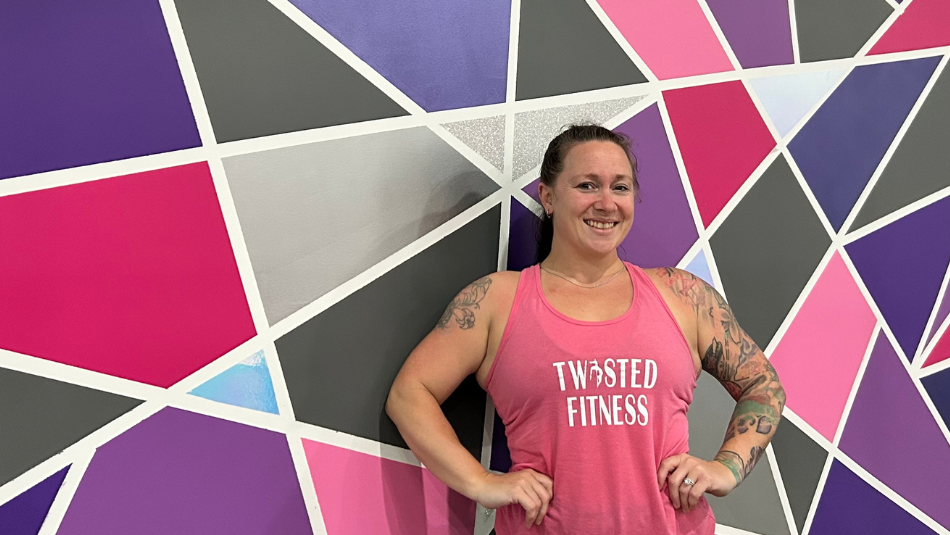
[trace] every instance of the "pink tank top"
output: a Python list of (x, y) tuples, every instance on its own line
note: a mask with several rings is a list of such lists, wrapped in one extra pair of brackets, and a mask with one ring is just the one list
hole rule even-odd
[(716, 521), (705, 497), (688, 515), (674, 509), (665, 490), (659, 492), (655, 477), (660, 462), (667, 457), (688, 451), (687, 412), (696, 383), (693, 360), (686, 339), (655, 285), (639, 267), (626, 263), (635, 290), (631, 307), (621, 316), (608, 321), (590, 322), (573, 319), (555, 310), (542, 293), (539, 266), (533, 265), (522, 272), (508, 322), (485, 385), (505, 426), (514, 471), (530, 468), (553, 478), (553, 498), (543, 523), (528, 530), (524, 529), (524, 511), (519, 505), (505, 506), (496, 512), (497, 535), (525, 534), (587, 534), (712, 535)]

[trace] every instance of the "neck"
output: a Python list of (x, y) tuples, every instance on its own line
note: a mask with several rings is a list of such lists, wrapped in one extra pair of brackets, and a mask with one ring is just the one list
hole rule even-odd
[(542, 263), (544, 268), (572, 278), (581, 284), (590, 284), (598, 282), (605, 276), (609, 276), (621, 268), (622, 264), (615, 250), (606, 255), (586, 256), (567, 252), (557, 247), (555, 242), (549, 255)]

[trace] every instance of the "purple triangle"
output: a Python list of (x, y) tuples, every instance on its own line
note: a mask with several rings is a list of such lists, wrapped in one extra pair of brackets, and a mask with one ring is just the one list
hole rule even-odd
[(179, 150), (202, 145), (159, 1), (119, 1), (57, 2), (50, 0), (0, 2), (0, 35), (4, 36), (0, 61), (0, 100), (4, 105), (0, 129), (0, 179)]
[(98, 448), (69, 506), (58, 533), (62, 535), (96, 535), (106, 533), (173, 533), (181, 535), (224, 533), (236, 535), (270, 533), (293, 535), (313, 534), (285, 434), (171, 408), (165, 408)]
[(697, 230), (657, 105), (653, 104), (613, 130), (627, 135), (632, 141), (632, 151), (637, 160), (641, 202), (636, 204), (634, 212), (634, 222), (629, 234), (622, 244), (621, 257), (628, 261), (643, 267), (674, 266), (680, 261), (698, 237)]
[(878, 337), (849, 415), (840, 444), (840, 449), (875, 477), (945, 527), (950, 527), (950, 488), (944, 483), (950, 480), (950, 447), (888, 339), (882, 332)]
[(946, 292), (940, 305), (933, 325), (927, 338), (928, 345), (932, 340), (936, 332), (950, 313), (950, 291)]
[(940, 56), (897, 62), (857, 66), (828, 98), (790, 143), (789, 148), (804, 177), (835, 230), (840, 229), (884, 156), (940, 61)]
[(787, 0), (758, 0), (754, 2), (742, 2), (734, 0), (707, 0), (711, 11), (743, 68), (751, 68), (769, 65), (790, 64), (794, 62), (789, 15), (789, 6)]
[(946, 229), (950, 228), (950, 198), (945, 198), (906, 216), (846, 246), (846, 250), (908, 359), (912, 359), (938, 295), (941, 283), (950, 261), (950, 240), (946, 240)]
[(344, 2), (328, 0), (290, 0), (293, 4), (428, 112), (504, 102), (507, 82), (508, 43), (511, 7), (509, 1), (489, 2), (445, 2), (438, 0), (417, 0), (413, 2), (393, 2), (386, 0), (349, 0)]
[(0, 532), (21, 535), (36, 535), (39, 531), (69, 469), (68, 466), (0, 506)]
[(540, 179), (536, 179), (530, 183), (521, 190), (523, 191), (540, 204), (541, 203), (539, 193), (539, 189)]
[(829, 535), (885, 533), (907, 535), (933, 535), (934, 532), (902, 508), (872, 487), (838, 461), (834, 460), (831, 467), (809, 532), (813, 535)]
[(537, 235), (539, 219), (533, 212), (516, 199), (512, 197), (510, 215), (507, 270), (520, 271), (536, 263), (537, 249)]

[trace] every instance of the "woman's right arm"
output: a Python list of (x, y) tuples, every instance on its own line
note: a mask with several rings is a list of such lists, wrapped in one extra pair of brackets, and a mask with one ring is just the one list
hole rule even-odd
[(529, 470), (500, 475), (488, 472), (462, 444), (441, 410), (440, 406), (465, 378), (478, 370), (486, 356), (493, 314), (503, 300), (493, 299), (491, 288), (495, 274), (475, 281), (460, 292), (448, 306), (433, 331), (413, 350), (394, 381), (386, 405), (386, 411), (413, 452), (426, 468), (449, 487), (490, 509), (519, 502), (526, 510), (526, 525), (540, 523), (547, 511), (553, 485), (548, 476)]

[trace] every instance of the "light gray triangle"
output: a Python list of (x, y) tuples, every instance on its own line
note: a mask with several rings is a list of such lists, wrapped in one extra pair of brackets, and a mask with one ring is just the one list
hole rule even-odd
[[(757, 465), (745, 480), (725, 498), (718, 498), (710, 495), (706, 496), (714, 512), (717, 523), (763, 535), (789, 535), (790, 531), (768, 457), (763, 455)], [(722, 444), (726, 429), (736, 403), (721, 385), (710, 375), (703, 373), (698, 382), (688, 414), (690, 454), (705, 460), (713, 460)]]
[(514, 121), (514, 153), (512, 178), (517, 180), (540, 164), (548, 144), (567, 125), (577, 123), (591, 123), (602, 124), (629, 108), (645, 97), (640, 95), (632, 97), (529, 111), (516, 114)]
[(499, 189), (498, 185), (427, 127), (419, 127), (318, 142), (225, 158), (223, 163), (268, 321), (273, 325), (421, 237)]
[(504, 171), (505, 127), (505, 115), (489, 117), (441, 124), (445, 129), (500, 171)]

